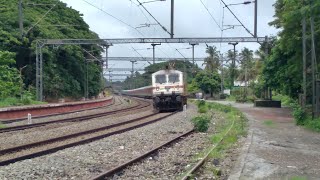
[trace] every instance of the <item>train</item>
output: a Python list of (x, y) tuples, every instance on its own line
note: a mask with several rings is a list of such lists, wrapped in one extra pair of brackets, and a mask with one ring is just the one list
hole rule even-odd
[(129, 90), (122, 90), (121, 93), (125, 95), (137, 97), (148, 98), (152, 98), (153, 102), (153, 106), (156, 111), (161, 111), (178, 110), (183, 111), (183, 106), (187, 104), (186, 83), (184, 80), (184, 76), (183, 72), (177, 70), (167, 69), (165, 70), (160, 70), (152, 74), (151, 79), (152, 77), (152, 85), (135, 89)]

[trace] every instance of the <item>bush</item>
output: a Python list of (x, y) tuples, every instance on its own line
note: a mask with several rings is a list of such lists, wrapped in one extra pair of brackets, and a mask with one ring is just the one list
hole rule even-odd
[(220, 94), (220, 99), (225, 99), (229, 96), (227, 94)]
[(201, 106), (205, 106), (206, 105), (206, 101), (204, 100), (199, 100), (201, 101), (197, 101), (197, 105), (199, 109)]
[(13, 106), (15, 106), (22, 105), (19, 100), (19, 99), (13, 97), (9, 97), (7, 98), (6, 98), (2, 100), (0, 100), (0, 107)]
[(201, 113), (206, 113), (208, 111), (208, 107), (204, 105), (199, 107), (198, 108), (198, 112)]
[(23, 95), (22, 94), (22, 99), (21, 100), (23, 101), (21, 101), (24, 105), (28, 105), (32, 104), (34, 98), (33, 94), (29, 91), (25, 91)]
[(247, 101), (247, 98), (245, 96), (241, 95), (237, 95), (236, 98), (236, 102), (238, 102), (243, 103)]
[(250, 96), (248, 96), (247, 99), (249, 102), (253, 102), (258, 99), (253, 95)]
[(6, 126), (0, 122), (0, 129), (3, 128), (7, 127)]
[(295, 103), (292, 103), (291, 105), (293, 109), (293, 116), (295, 120), (297, 125), (304, 125), (305, 121), (307, 117), (307, 115), (306, 111), (302, 108), (301, 108), (299, 104)]
[(205, 115), (200, 115), (202, 116), (197, 116), (192, 119), (193, 124), (196, 131), (201, 132), (206, 132), (208, 130), (210, 121), (211, 119), (210, 117)]

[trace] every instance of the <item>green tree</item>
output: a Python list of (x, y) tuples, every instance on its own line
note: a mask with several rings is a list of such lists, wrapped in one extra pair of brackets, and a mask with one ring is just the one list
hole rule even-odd
[(233, 50), (228, 50), (227, 54), (226, 52), (227, 61), (229, 65), (228, 71), (229, 73), (229, 75), (227, 79), (229, 82), (228, 84), (230, 84), (230, 88), (233, 88), (234, 84), (234, 82), (239, 73), (237, 69), (236, 62), (236, 58), (238, 53), (235, 50), (235, 54)]
[(12, 58), (16, 55), (15, 54), (7, 51), (2, 52), (1, 50), (0, 52), (0, 99), (4, 99), (8, 97), (16, 97), (20, 92), (20, 88), (22, 83), (20, 78), (19, 71), (15, 68), (9, 66), (15, 63), (15, 60)]
[(255, 66), (255, 62), (253, 56), (253, 51), (248, 49), (249, 48), (244, 48), (239, 55), (240, 63), (240, 69), (238, 77), (238, 80), (242, 81), (246, 81), (254, 80), (256, 76)]
[(211, 72), (215, 71), (219, 71), (218, 70), (220, 66), (219, 52), (215, 46), (208, 46), (206, 50), (206, 52), (209, 56), (205, 58), (204, 62), (203, 64), (205, 65), (205, 69)]
[[(89, 30), (89, 26), (85, 23), (80, 13), (58, 0), (33, 0), (32, 2), (36, 4), (55, 4), (55, 6), (31, 6), (23, 5), (24, 19), (24, 37), (21, 39), (19, 28), (17, 21), (18, 14), (17, 1), (12, 1), (0, 0), (0, 4), (5, 4), (5, 6), (0, 6), (0, 51), (10, 51), (16, 54), (14, 58), (16, 63), (11, 66), (18, 68), (28, 65), (23, 71), (23, 78), (25, 85), (24, 87), (35, 86), (35, 55), (36, 39), (99, 39), (97, 34)], [(96, 45), (81, 45), (77, 46), (65, 45), (60, 47), (44, 46), (42, 50), (44, 62), (43, 63), (44, 95), (47, 98), (54, 98), (65, 97), (78, 98), (84, 95), (84, 91), (86, 84), (86, 75), (87, 69), (89, 76), (88, 80), (89, 84), (89, 96), (94, 96), (98, 94), (103, 87), (103, 82), (101, 76), (102, 69), (100, 62), (92, 62), (86, 63), (87, 58), (93, 59), (83, 49), (90, 51), (96, 58), (101, 58), (102, 48)], [(45, 14), (47, 15), (36, 25), (34, 24)], [(48, 11), (51, 7), (52, 11)], [(64, 25), (62, 26), (54, 26), (56, 25)]]
[[(303, 1), (297, 0), (293, 0), (289, 1), (285, 0), (277, 0), (274, 5), (275, 9), (275, 20), (269, 23), (271, 25), (281, 30), (276, 41), (272, 43), (273, 47), (268, 57), (264, 61), (262, 73), (262, 78), (265, 83), (265, 86), (269, 87), (283, 94), (288, 95), (296, 99), (301, 92), (302, 74), (303, 70), (302, 61), (302, 30), (301, 21), (305, 15), (307, 22), (307, 47), (310, 51), (310, 20), (311, 12), (313, 13), (314, 17), (318, 17), (320, 6), (320, 2), (315, 0), (313, 5), (310, 5), (309, 2), (303, 3)], [(315, 18), (315, 38), (316, 36), (315, 42), (319, 42), (320, 38), (320, 20), (319, 18)], [(320, 46), (316, 46), (317, 58), (320, 54)], [(311, 81), (310, 73), (307, 78), (309, 82)], [(310, 67), (310, 60), (307, 65)], [(308, 88), (309, 90), (308, 95), (312, 88)], [(318, 64), (315, 68), (319, 69)], [(311, 59), (309, 54), (308, 59)]]
[(200, 89), (206, 93), (210, 93), (211, 97), (213, 97), (213, 93), (216, 93), (220, 91), (220, 85), (221, 81), (220, 76), (217, 72), (211, 72), (204, 70), (197, 73), (197, 74), (193, 80), (192, 85)]

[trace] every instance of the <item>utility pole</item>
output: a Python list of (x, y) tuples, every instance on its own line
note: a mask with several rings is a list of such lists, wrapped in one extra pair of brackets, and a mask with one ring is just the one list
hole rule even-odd
[(233, 45), (234, 47), (233, 49), (234, 53), (232, 63), (231, 80), (232, 80), (231, 85), (232, 86), (231, 89), (232, 89), (234, 85), (235, 73), (235, 68), (236, 54), (236, 49), (235, 49), (237, 44), (239, 43), (237, 42), (233, 43), (228, 43), (229, 45)]
[(302, 42), (303, 46), (303, 82), (302, 87), (303, 85), (303, 90), (302, 105), (304, 109), (306, 106), (306, 98), (307, 94), (306, 90), (307, 92), (306, 83), (306, 74), (307, 70), (306, 65), (306, 21), (305, 14), (302, 20), (302, 26), (303, 44)]
[(194, 54), (194, 47), (195, 45), (199, 45), (199, 43), (189, 43), (192, 47), (192, 55), (193, 65), (195, 65)]
[(223, 72), (224, 60), (222, 52), (220, 55), (221, 61), (221, 93), (224, 94), (224, 70)]
[(161, 45), (161, 43), (157, 44), (155, 43), (150, 44), (152, 45), (153, 49), (153, 64), (155, 64), (155, 46), (160, 45)]
[(131, 77), (131, 81), (132, 79), (131, 84), (131, 88), (129, 89), (133, 89), (133, 84), (134, 86), (133, 82), (134, 83), (133, 79), (134, 73), (134, 63), (138, 62), (136, 60), (132, 60), (130, 61), (132, 64)]
[(105, 66), (104, 64), (106, 71), (108, 68), (108, 50), (111, 45), (112, 47), (112, 44), (107, 44), (106, 46), (105, 44), (106, 51), (106, 55)]
[(254, 17), (254, 36), (256, 39), (257, 35), (257, 18), (258, 4), (258, 0), (255, 0), (255, 4)]
[(113, 71), (109, 70), (109, 77), (110, 87), (112, 87), (112, 72)]
[(316, 68), (317, 64), (315, 64), (316, 60), (315, 42), (314, 39), (315, 39), (314, 26), (314, 18), (312, 14), (311, 15), (310, 19), (311, 29), (311, 35), (312, 59), (312, 94), (313, 98), (312, 102), (313, 112), (313, 117), (318, 117), (318, 105), (319, 107), (318, 93), (316, 93), (316, 79), (317, 81), (316, 74)]
[(22, 39), (24, 34), (23, 31), (24, 31), (23, 24), (23, 11), (22, 4), (22, 0), (19, 0), (18, 8), (19, 12), (19, 26), (21, 37)]
[(173, 38), (174, 34), (174, 0), (171, 0), (171, 38)]

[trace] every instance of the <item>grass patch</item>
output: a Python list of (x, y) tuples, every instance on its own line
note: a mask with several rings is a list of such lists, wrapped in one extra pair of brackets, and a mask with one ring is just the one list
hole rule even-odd
[[(240, 138), (247, 135), (247, 120), (243, 114), (239, 110), (235, 108), (230, 105), (223, 105), (218, 103), (210, 102), (211, 103), (205, 102), (197, 102), (198, 111), (204, 107), (208, 109), (207, 115), (200, 115), (202, 116), (210, 117), (211, 120), (210, 114), (215, 112), (219, 112), (225, 118), (219, 118), (215, 123), (215, 134), (209, 136), (211, 142), (215, 148), (211, 151), (209, 155), (209, 159), (223, 159), (226, 154), (227, 150), (234, 146)], [(214, 176), (219, 177), (219, 174), (216, 167), (212, 167), (210, 170)], [(209, 147), (211, 148), (205, 150), (205, 151), (200, 153), (201, 157), (197, 156), (197, 159), (202, 157), (213, 147)], [(209, 127), (205, 126), (206, 130)], [(196, 129), (196, 124), (195, 127)]]
[(198, 112), (201, 113), (207, 113), (208, 111), (208, 107), (206, 106), (201, 106), (198, 108)]
[(12, 97), (7, 97), (9, 98), (1, 99), (0, 102), (0, 107), (18, 106), (27, 105), (33, 105), (42, 104), (46, 104), (46, 102), (35, 101), (31, 99), (27, 98), (21, 98), (23, 99)]
[(235, 102), (236, 101), (236, 97), (232, 95), (229, 96), (225, 98), (227, 99), (225, 100), (230, 101), (234, 101)]
[(3, 128), (7, 127), (6, 126), (0, 122), (0, 129)]
[(306, 177), (294, 176), (296, 177), (291, 177), (290, 180), (307, 180), (307, 178)]
[(306, 110), (301, 107), (296, 103), (291, 103), (290, 106), (292, 107), (293, 111), (293, 113), (292, 113), (296, 123), (296, 125), (303, 126), (312, 131), (319, 132), (320, 132), (320, 117), (312, 119), (311, 115)]
[(311, 117), (308, 117), (304, 123), (303, 125), (308, 129), (309, 129), (316, 132), (320, 132), (320, 118), (313, 119), (313, 121)]
[(272, 98), (274, 100), (282, 101), (281, 102), (281, 104), (286, 106), (290, 106), (292, 102), (293, 104), (294, 100), (288, 96), (279, 94), (275, 94), (277, 95), (273, 95)]
[(206, 132), (208, 130), (210, 122), (212, 117), (211, 117), (207, 115), (200, 115), (202, 116), (197, 116), (192, 119), (192, 121), (194, 125), (195, 130), (199, 132)]
[(262, 123), (265, 125), (270, 127), (274, 127), (275, 125), (275, 123), (271, 120), (266, 120)]

